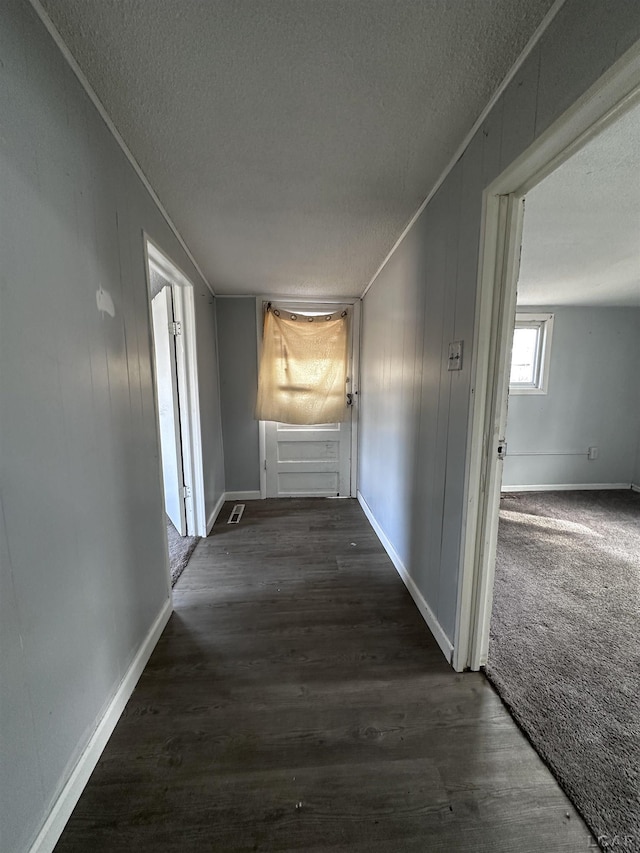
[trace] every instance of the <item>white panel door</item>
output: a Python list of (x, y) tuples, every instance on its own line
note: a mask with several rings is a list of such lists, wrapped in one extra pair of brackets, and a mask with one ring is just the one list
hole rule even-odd
[(302, 314), (306, 313), (316, 315), (346, 309), (350, 312), (350, 327), (348, 377), (345, 393), (355, 403), (349, 407), (347, 420), (341, 423), (303, 426), (265, 421), (265, 445), (266, 497), (329, 496), (350, 497), (352, 469), (351, 461), (352, 445), (352, 434), (355, 427), (356, 406), (358, 389), (354, 376), (357, 372), (357, 326), (354, 315), (354, 306), (350, 304), (320, 303), (293, 303), (281, 302), (278, 306)]
[(160, 431), (161, 451), (166, 513), (181, 536), (186, 536), (186, 523), (182, 451), (178, 400), (175, 337), (172, 330), (173, 318), (172, 289), (166, 286), (152, 299), (152, 307), (158, 407)]
[(321, 496), (350, 496), (351, 456), (351, 416), (347, 422), (322, 425), (305, 426), (266, 422), (265, 436), (266, 440), (266, 485), (267, 497)]

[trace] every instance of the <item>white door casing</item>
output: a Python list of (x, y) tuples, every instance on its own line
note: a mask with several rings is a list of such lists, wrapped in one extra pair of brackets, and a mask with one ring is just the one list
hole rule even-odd
[(186, 518), (184, 492), (184, 482), (178, 394), (175, 341), (173, 330), (173, 311), (172, 288), (167, 285), (152, 299), (152, 311), (156, 374), (156, 387), (157, 395), (165, 505), (166, 512), (181, 537), (186, 535)]
[[(186, 535), (207, 536), (207, 527), (200, 410), (194, 289), (192, 282), (143, 231), (148, 290), (151, 295), (151, 276), (155, 271), (170, 285), (173, 304), (173, 318), (180, 333), (174, 336), (178, 398), (178, 406), (181, 437), (183, 482), (185, 489)], [(155, 336), (152, 301), (149, 297), (149, 313), (152, 329), (152, 341)], [(154, 356), (153, 363), (154, 375), (158, 373), (155, 361), (155, 345), (153, 345)], [(164, 488), (164, 478), (160, 469), (159, 476)], [(160, 427), (158, 423), (158, 440), (160, 444)]]
[[(299, 313), (319, 313), (347, 309), (350, 313), (347, 379), (345, 395), (349, 394), (352, 402), (347, 411), (347, 419), (341, 423), (317, 425), (290, 425), (267, 421), (263, 422), (263, 441), (262, 454), (264, 497), (349, 497), (355, 495), (354, 447), (357, 436), (357, 403), (358, 399), (357, 366), (359, 303), (325, 303), (278, 301), (278, 306)], [(259, 337), (261, 341), (263, 301), (259, 299)]]

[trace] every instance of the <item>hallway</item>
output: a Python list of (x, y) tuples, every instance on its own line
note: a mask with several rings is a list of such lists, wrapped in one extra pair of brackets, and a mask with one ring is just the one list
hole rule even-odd
[(226, 503), (209, 538), (202, 540), (174, 590), (174, 613), (57, 846), (56, 853), (107, 853), (178, 851), (398, 851), (491, 853), (586, 850), (592, 842), (583, 823), (480, 673), (455, 674), (447, 664), (355, 500), (300, 499), (248, 502), (240, 525), (226, 525), (232, 505)]

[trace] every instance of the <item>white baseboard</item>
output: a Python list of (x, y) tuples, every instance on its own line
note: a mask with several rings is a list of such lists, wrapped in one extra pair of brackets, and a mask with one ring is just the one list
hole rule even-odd
[(235, 500), (239, 501), (246, 500), (256, 500), (261, 499), (261, 492), (258, 490), (254, 491), (231, 491), (225, 493), (225, 500)]
[(94, 732), (78, 760), (68, 780), (53, 806), (29, 853), (49, 853), (53, 850), (99, 759), (131, 695), (172, 612), (172, 602), (170, 597), (165, 603), (140, 647), (105, 712), (97, 724)]
[(605, 490), (621, 490), (635, 488), (629, 483), (592, 483), (588, 484), (565, 484), (511, 485), (501, 485), (501, 492), (556, 491)]
[(429, 606), (389, 540), (375, 518), (371, 509), (360, 492), (358, 490), (357, 498), (366, 516), (391, 560), (398, 573), (405, 584), (417, 607), (448, 662), (452, 664), (453, 652), (453, 646), (433, 612)]
[(631, 489), (636, 492), (640, 492), (640, 485), (636, 484), (631, 484)]
[(226, 499), (226, 494), (222, 493), (208, 517), (207, 519), (206, 532), (207, 537), (211, 531)]

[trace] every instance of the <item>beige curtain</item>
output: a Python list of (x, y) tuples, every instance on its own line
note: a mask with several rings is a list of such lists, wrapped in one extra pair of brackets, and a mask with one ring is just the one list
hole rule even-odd
[(256, 418), (292, 424), (320, 424), (338, 422), (345, 419), (347, 410), (346, 401), (348, 314), (345, 310), (333, 314), (310, 317), (270, 307), (265, 313), (263, 341), (259, 372)]

